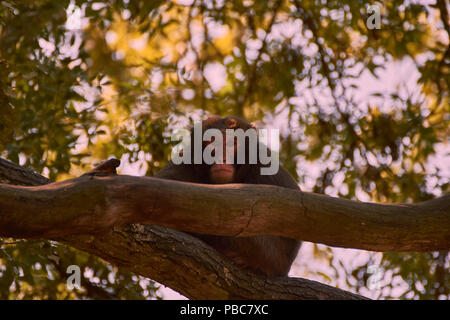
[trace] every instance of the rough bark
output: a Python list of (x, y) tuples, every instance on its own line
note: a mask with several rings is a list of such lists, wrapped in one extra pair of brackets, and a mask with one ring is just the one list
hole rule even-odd
[(188, 298), (195, 299), (294, 299), (304, 300), (315, 299), (351, 300), (364, 299), (364, 297), (307, 279), (285, 277), (269, 279), (263, 278), (238, 268), (218, 254), (210, 247), (199, 240), (179, 231), (161, 227), (149, 225), (133, 224), (113, 229), (105, 234), (99, 235), (84, 235), (70, 236), (63, 239), (55, 239), (77, 248), (96, 255), (112, 263), (159, 282), (179, 292)]
[[(179, 231), (151, 225), (138, 225), (134, 224), (113, 228), (102, 234), (77, 235), (65, 236), (54, 239), (98, 256), (120, 267), (126, 268), (135, 273), (152, 279), (168, 286), (191, 299), (347, 299), (367, 299), (361, 296), (340, 290), (311, 280), (296, 278), (265, 279), (238, 268), (220, 255), (216, 251), (199, 240)], [(40, 185), (51, 183), (48, 179), (8, 161), (0, 159), (0, 178), (4, 183), (26, 185)], [(94, 169), (90, 174), (102, 174)]]
[(117, 176), (111, 160), (102, 166), (78, 178), (39, 186), (28, 187), (0, 184), (0, 236), (23, 238), (57, 238), (68, 235), (105, 232), (113, 227), (131, 223), (147, 223), (195, 233), (242, 237), (260, 234), (271, 234), (335, 246), (380, 251), (421, 251), (450, 249), (450, 195), (417, 204), (381, 204), (357, 202), (273, 186), (232, 184), (219, 186), (187, 183), (149, 177)]
[[(334, 210), (344, 215), (341, 219), (331, 221), (336, 224), (351, 222), (354, 227), (360, 225), (372, 232), (367, 223), (388, 230), (405, 228), (404, 223), (413, 230), (406, 234), (416, 247), (427, 248), (434, 245), (449, 249), (449, 210), (448, 197), (417, 205), (407, 205), (385, 206), (355, 203), (351, 205), (344, 200), (325, 197), (308, 198), (306, 193), (297, 192), (291, 193), (279, 188), (266, 186), (251, 186), (209, 187), (150, 178), (119, 176), (114, 175), (115, 163), (100, 167), (79, 178), (59, 183), (51, 183), (45, 178), (0, 158), (0, 180), (11, 185), (0, 185), (0, 231), (1, 235), (27, 238), (38, 237), (57, 240), (99, 256), (110, 262), (162, 283), (192, 299), (361, 299), (364, 298), (311, 280), (293, 278), (265, 279), (238, 268), (226, 260), (211, 248), (200, 241), (182, 232), (161, 227), (146, 225), (122, 225), (131, 222), (149, 222), (190, 231), (208, 230), (215, 234), (236, 235), (240, 236), (255, 234), (271, 226), (276, 228), (273, 234), (296, 235), (295, 226), (299, 221), (317, 229), (318, 238), (348, 239), (342, 235), (333, 238), (333, 234), (324, 235), (324, 226), (329, 231), (332, 226), (321, 224), (320, 214), (335, 220)], [(422, 237), (432, 226), (422, 228), (415, 239), (413, 233), (419, 230), (421, 222), (435, 224), (437, 219), (439, 224), (430, 236), (433, 240), (425, 241)], [(383, 238), (375, 236), (369, 245), (386, 246), (387, 235), (383, 234)], [(205, 216), (200, 208), (186, 210), (187, 205), (197, 206), (199, 201), (202, 208), (212, 206)], [(289, 218), (270, 220), (273, 212), (284, 212)], [(358, 219), (352, 222), (356, 211), (362, 209), (375, 214), (374, 218), (363, 211)], [(44, 186), (27, 188), (14, 186), (10, 184), (39, 185), (48, 183)], [(327, 211), (321, 213), (323, 206), (313, 201), (325, 202)], [(217, 204), (223, 196), (228, 197), (226, 203)], [(399, 222), (388, 214), (400, 214)], [(290, 225), (289, 230), (281, 230), (283, 225)], [(359, 241), (353, 233), (352, 241)], [(229, 209), (230, 217), (224, 215)], [(220, 230), (214, 226), (219, 222)], [(248, 201), (253, 198), (260, 201)]]

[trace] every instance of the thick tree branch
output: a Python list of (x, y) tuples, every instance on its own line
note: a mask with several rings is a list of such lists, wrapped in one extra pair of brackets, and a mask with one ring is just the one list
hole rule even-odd
[[(364, 297), (350, 293), (311, 280), (289, 278), (263, 279), (238, 268), (218, 254), (216, 251), (199, 240), (181, 232), (161, 227), (146, 225), (127, 225), (120, 227), (114, 227), (103, 234), (62, 236), (54, 239), (98, 256), (121, 267), (127, 268), (134, 273), (145, 276), (164, 284), (192, 299), (364, 299)], [(0, 178), (4, 181), (12, 184), (19, 183), (30, 185), (36, 185), (36, 174), (7, 161), (0, 159)], [(97, 168), (84, 176), (92, 176), (98, 173), (111, 172), (111, 167), (107, 165)], [(47, 179), (40, 177), (42, 184), (49, 183)], [(1, 170), (8, 167), (15, 167), (10, 170)]]
[(178, 231), (156, 226), (135, 224), (116, 228), (102, 235), (90, 236), (72, 236), (57, 240), (62, 241), (69, 245), (96, 255), (116, 265), (164, 284), (192, 299), (332, 299), (364, 299), (364, 297), (307, 279), (282, 277), (283, 278), (266, 279), (238, 268), (220, 255), (213, 249), (199, 240), (187, 234)]
[(117, 176), (113, 172), (109, 175), (98, 169), (75, 179), (40, 186), (28, 187), (0, 184), (0, 236), (23, 238), (56, 238), (68, 235), (105, 232), (116, 226), (132, 223), (142, 223), (153, 224), (190, 232), (228, 236), (250, 236), (260, 234), (277, 235), (335, 246), (381, 251), (421, 251), (450, 249), (450, 195), (417, 204), (380, 204), (357, 202), (273, 186), (233, 184), (219, 186), (187, 183), (149, 177)]

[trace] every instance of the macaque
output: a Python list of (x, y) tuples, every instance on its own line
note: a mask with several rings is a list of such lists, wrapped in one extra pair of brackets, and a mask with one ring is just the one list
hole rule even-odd
[[(195, 183), (218, 184), (236, 183), (253, 184), (265, 184), (300, 190), (298, 184), (286, 170), (280, 166), (276, 174), (268, 175), (261, 174), (261, 169), (268, 166), (259, 160), (251, 162), (250, 145), (250, 138), (246, 137), (243, 143), (234, 137), (234, 141), (227, 143), (229, 136), (226, 136), (227, 129), (236, 130), (241, 129), (245, 132), (249, 130), (255, 130), (249, 123), (237, 117), (232, 116), (224, 118), (211, 117), (203, 121), (201, 127), (203, 131), (210, 129), (218, 129), (223, 135), (223, 145), (221, 161), (208, 164), (203, 161), (201, 163), (195, 162), (175, 164), (172, 161), (157, 174), (156, 178), (161, 178)], [(300, 247), (301, 241), (270, 235), (262, 235), (247, 237), (231, 237), (193, 234), (235, 263), (256, 273), (270, 277), (287, 275)], [(195, 150), (205, 151), (207, 147), (215, 141), (214, 136), (208, 141), (202, 141), (201, 147), (195, 148), (194, 128), (191, 132), (191, 141), (190, 148), (192, 160), (194, 160), (194, 154)], [(258, 152), (263, 149), (270, 155), (270, 150), (257, 139)], [(245, 149), (245, 156), (239, 161), (238, 157), (239, 151)], [(214, 157), (216, 152), (220, 152), (220, 148), (211, 153)]]

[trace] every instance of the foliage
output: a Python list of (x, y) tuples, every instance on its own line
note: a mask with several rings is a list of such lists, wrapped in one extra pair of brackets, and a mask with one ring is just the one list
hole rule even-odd
[[(430, 6), (398, 0), (373, 3), (381, 8), (381, 29), (368, 30), (365, 23), (368, 15), (365, 1), (278, 1), (228, 1), (188, 0), (175, 2), (110, 0), (104, 2), (57, 0), (19, 1), (5, 0), (0, 2), (0, 155), (56, 180), (78, 175), (94, 162), (113, 156), (139, 164), (151, 176), (169, 160), (171, 129), (208, 114), (234, 114), (282, 128), (282, 162), (298, 179), (303, 189), (353, 199), (387, 202), (419, 202), (449, 191), (448, 177), (430, 161), (448, 137), (450, 34), (448, 10), (444, 0)], [(142, 279), (114, 269), (97, 258), (51, 242), (13, 241), (5, 238), (0, 251), (1, 298), (98, 298), (88, 287), (94, 283), (88, 279), (85, 293), (62, 290), (64, 266), (76, 263), (94, 271), (105, 291), (118, 298), (150, 297), (156, 289), (151, 282), (141, 287)], [(405, 254), (383, 254), (382, 265), (409, 283), (408, 295), (417, 298), (449, 297), (449, 277), (438, 275), (449, 263), (447, 253)], [(400, 85), (391, 92), (374, 92), (363, 96), (364, 82), (360, 80), (370, 74), (375, 77), (392, 67), (394, 61), (409, 61), (419, 75), (413, 85)], [(348, 284), (354, 291), (364, 287), (365, 265), (352, 273), (359, 284)], [(61, 264), (55, 265), (52, 255), (57, 256)], [(418, 280), (424, 285), (419, 289), (415, 284)], [(107, 275), (112, 273), (115, 281), (111, 282)], [(78, 8), (82, 20), (76, 20)], [(310, 170), (312, 162), (318, 170)]]

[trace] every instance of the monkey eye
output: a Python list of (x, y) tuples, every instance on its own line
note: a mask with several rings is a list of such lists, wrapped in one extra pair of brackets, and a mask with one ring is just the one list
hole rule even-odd
[(236, 120), (231, 118), (227, 118), (225, 121), (225, 124), (227, 128), (233, 129), (237, 127), (237, 122)]

